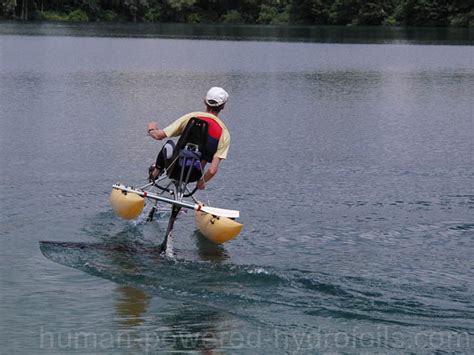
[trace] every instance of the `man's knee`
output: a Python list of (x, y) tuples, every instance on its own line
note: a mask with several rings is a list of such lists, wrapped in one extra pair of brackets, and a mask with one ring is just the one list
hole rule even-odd
[(173, 141), (169, 140), (165, 143), (165, 144), (162, 149), (165, 159), (167, 160), (172, 158), (174, 153), (175, 145)]
[(155, 166), (160, 169), (164, 168), (171, 163), (170, 159), (172, 159), (174, 153), (175, 145), (173, 141), (172, 140), (168, 140), (163, 146), (158, 155), (156, 161)]

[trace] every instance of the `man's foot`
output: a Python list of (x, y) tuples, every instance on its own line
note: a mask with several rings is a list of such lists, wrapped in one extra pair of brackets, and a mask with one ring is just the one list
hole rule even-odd
[(160, 172), (159, 169), (156, 168), (154, 164), (150, 166), (148, 170), (148, 175), (149, 173), (148, 180), (150, 182), (154, 182), (159, 175)]

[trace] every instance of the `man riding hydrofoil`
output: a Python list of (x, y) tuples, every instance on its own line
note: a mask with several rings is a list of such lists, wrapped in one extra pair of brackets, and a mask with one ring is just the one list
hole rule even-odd
[[(155, 122), (148, 123), (148, 133), (153, 139), (160, 140), (167, 138), (181, 136), (192, 118), (207, 122), (207, 152), (202, 158), (202, 170), (207, 162), (211, 162), (210, 166), (201, 177), (197, 184), (197, 189), (204, 189), (206, 183), (214, 177), (217, 173), (221, 160), (226, 159), (228, 154), (230, 143), (230, 135), (228, 129), (218, 116), (223, 109), (229, 97), (228, 93), (223, 89), (219, 87), (212, 87), (207, 93), (204, 102), (206, 109), (205, 113), (199, 111), (189, 113), (179, 118), (170, 125), (160, 130)], [(159, 176), (161, 171), (166, 167), (166, 161), (173, 156), (174, 142), (168, 141), (163, 147), (158, 155), (156, 162), (150, 169), (149, 174), (150, 181), (154, 181)]]

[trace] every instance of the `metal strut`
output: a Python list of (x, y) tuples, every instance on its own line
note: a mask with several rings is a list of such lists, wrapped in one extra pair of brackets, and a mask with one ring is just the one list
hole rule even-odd
[(161, 245), (159, 249), (160, 253), (166, 252), (168, 244), (168, 240), (173, 228), (174, 224), (175, 221), (181, 208), (181, 207), (174, 205), (173, 204), (171, 215), (169, 219), (167, 229), (164, 240)]

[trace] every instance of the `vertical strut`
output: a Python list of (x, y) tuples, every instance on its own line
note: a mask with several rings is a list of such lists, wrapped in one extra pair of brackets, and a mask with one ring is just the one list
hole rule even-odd
[(169, 219), (168, 225), (164, 240), (160, 246), (160, 251), (161, 253), (166, 252), (168, 244), (168, 240), (174, 225), (174, 223), (181, 208), (181, 207), (174, 205), (173, 204), (171, 215)]

